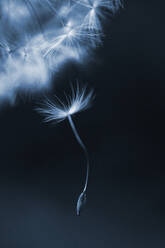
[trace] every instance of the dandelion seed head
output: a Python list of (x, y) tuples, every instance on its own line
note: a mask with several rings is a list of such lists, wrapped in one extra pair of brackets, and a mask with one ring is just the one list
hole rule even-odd
[[(103, 28), (102, 26), (106, 11), (115, 13), (121, 5), (121, 0), (70, 0), (66, 1), (44, 0), (0, 0), (0, 31), (1, 35), (0, 40), (0, 99), (15, 95), (20, 91), (25, 91), (31, 88), (31, 92), (48, 89), (52, 78), (56, 75), (56, 72), (60, 71), (69, 61), (73, 61), (77, 63), (85, 63), (94, 48), (98, 46), (101, 42), (103, 34)], [(76, 98), (68, 113), (72, 114), (82, 107), (82, 101), (80, 105), (79, 98)], [(7, 94), (9, 90), (11, 93)]]

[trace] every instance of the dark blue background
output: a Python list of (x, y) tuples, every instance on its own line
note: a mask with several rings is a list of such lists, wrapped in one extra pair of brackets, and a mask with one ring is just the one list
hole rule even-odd
[(164, 152), (165, 146), (165, 77), (164, 66), (165, 62), (164, 5), (159, 5), (159, 1), (131, 0), (125, 2), (125, 8), (111, 21), (105, 22), (105, 31), (106, 35), (103, 46), (95, 51), (95, 56), (90, 63), (80, 67), (72, 63), (59, 74), (52, 91), (60, 95), (63, 88), (69, 88), (69, 81), (79, 79), (86, 82), (95, 89), (97, 96), (93, 108), (74, 117), (74, 121), (91, 154), (91, 174), (86, 208), (80, 217), (75, 216), (75, 205), (82, 186), (84, 173), (84, 157), (72, 133), (69, 125), (66, 121), (55, 126), (42, 124), (42, 119), (34, 110), (36, 103), (36, 97), (19, 96), (15, 107), (7, 106), (1, 110), (0, 115), (0, 217), (0, 248), (79, 248), (83, 247), (106, 248), (144, 248), (163, 248), (165, 244), (164, 232), (165, 220), (164, 214), (165, 164)]

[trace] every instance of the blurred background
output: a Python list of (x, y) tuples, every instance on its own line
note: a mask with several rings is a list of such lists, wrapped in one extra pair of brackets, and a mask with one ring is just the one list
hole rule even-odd
[(44, 125), (43, 118), (34, 111), (38, 101), (43, 97), (38, 96), (32, 97), (19, 95), (15, 106), (5, 105), (0, 112), (0, 155), (0, 248), (61, 248), (65, 247), (70, 248), (92, 247), (97, 248), (123, 248), (156, 247), (163, 248), (165, 244), (164, 232), (165, 222), (165, 204), (164, 197), (165, 181), (164, 153), (165, 141), (165, 80), (164, 65), (165, 61), (164, 8), (154, 1), (134, 0), (127, 0), (124, 8), (115, 18), (106, 21), (104, 42), (102, 47), (96, 50), (91, 61), (81, 66), (71, 62), (66, 68), (57, 74), (51, 94), (63, 95), (63, 89), (69, 90), (69, 82), (74, 82), (78, 79), (94, 88), (96, 93), (96, 98), (92, 108), (75, 116), (74, 120), (81, 136), (89, 150), (91, 162), (91, 172), (87, 198), (87, 204), (81, 216), (77, 217), (75, 213), (76, 202), (84, 181), (85, 173), (85, 162), (83, 154), (73, 135), (69, 124), (65, 121), (55, 126), (51, 125)]

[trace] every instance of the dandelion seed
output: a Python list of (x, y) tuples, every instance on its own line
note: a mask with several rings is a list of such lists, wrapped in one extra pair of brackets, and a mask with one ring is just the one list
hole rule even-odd
[(115, 11), (117, 11), (121, 5), (121, 0), (78, 0), (77, 3), (87, 8), (87, 13), (85, 17), (84, 16), (83, 26), (89, 30), (91, 32), (102, 32), (102, 26), (101, 21), (104, 17), (105, 11), (107, 12), (107, 11), (111, 13), (115, 13)]
[(61, 100), (57, 98), (58, 102), (53, 102), (48, 99), (44, 102), (42, 107), (36, 109), (39, 113), (45, 116), (45, 121), (48, 122), (52, 121), (57, 122), (63, 121), (63, 120), (67, 118), (77, 141), (83, 150), (86, 158), (87, 164), (86, 173), (86, 177), (83, 189), (81, 193), (78, 198), (76, 210), (77, 215), (80, 215), (81, 210), (84, 205), (85, 205), (86, 201), (86, 193), (88, 184), (89, 172), (89, 157), (87, 149), (80, 137), (71, 116), (90, 107), (94, 96), (93, 94), (93, 90), (92, 90), (88, 92), (87, 93), (86, 88), (80, 89), (79, 85), (78, 84), (76, 90), (72, 89), (72, 95), (68, 97), (65, 98), (67, 98), (67, 102), (66, 104), (61, 101)]
[(48, 56), (52, 56), (56, 54), (57, 52), (66, 53), (66, 49), (69, 52), (73, 51), (74, 52), (78, 54), (80, 54), (83, 47), (88, 47), (92, 44), (95, 44), (99, 42), (99, 37), (93, 34), (82, 28), (82, 25), (78, 26), (73, 23), (69, 21), (68, 22), (63, 28), (60, 35), (49, 41), (50, 42), (45, 43), (44, 51), (43, 54), (44, 58)]

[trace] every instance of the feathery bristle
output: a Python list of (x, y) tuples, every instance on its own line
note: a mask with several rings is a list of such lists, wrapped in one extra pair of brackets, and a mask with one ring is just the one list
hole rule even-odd
[(62, 102), (61, 100), (56, 97), (56, 101), (52, 101), (48, 99), (46, 99), (42, 106), (36, 109), (39, 113), (45, 116), (45, 122), (56, 121), (58, 122), (64, 120), (67, 116), (75, 114), (81, 111), (85, 110), (90, 107), (94, 96), (93, 94), (93, 90), (90, 90), (88, 93), (85, 86), (81, 90), (78, 84), (76, 88), (74, 90), (72, 86), (72, 92), (71, 96), (67, 97), (66, 95), (66, 103)]

